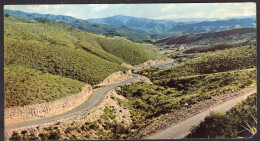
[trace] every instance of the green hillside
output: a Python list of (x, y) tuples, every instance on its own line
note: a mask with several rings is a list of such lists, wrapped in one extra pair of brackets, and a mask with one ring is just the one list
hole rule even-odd
[(122, 101), (118, 99), (119, 104), (130, 109), (133, 118), (134, 124), (131, 128), (137, 130), (147, 125), (168, 113), (184, 108), (190, 107), (190, 106), (203, 100), (210, 99), (215, 96), (229, 92), (233, 92), (241, 89), (247, 87), (255, 86), (257, 82), (256, 65), (256, 46), (244, 46), (231, 49), (220, 50), (213, 52), (209, 52), (196, 58), (177, 65), (167, 70), (160, 70), (156, 68), (151, 68), (140, 72), (141, 75), (145, 75), (152, 80), (153, 84), (150, 84), (142, 82), (121, 87), (117, 92), (128, 99), (127, 101)]
[(221, 50), (206, 54), (186, 62), (180, 64), (174, 67), (157, 73), (153, 73), (152, 76), (150, 76), (152, 80), (167, 78), (185, 76), (189, 75), (202, 74), (207, 74), (219, 72), (223, 72), (232, 70), (245, 69), (252, 68), (256, 66), (256, 46), (252, 45), (253, 46), (245, 46), (237, 48), (231, 49)]
[[(162, 58), (161, 56), (146, 50), (139, 44), (122, 39), (100, 36), (92, 34), (76, 29), (64, 24), (50, 21), (40, 20), (38, 21), (21, 19), (9, 17), (4, 20), (5, 48), (5, 64), (18, 64), (53, 74), (63, 76), (92, 84), (96, 84), (115, 71), (124, 70), (126, 69), (120, 65), (121, 63), (138, 64), (150, 59), (158, 59)], [(116, 44), (111, 44), (110, 40), (117, 40)], [(115, 48), (120, 51), (115, 53), (111, 52)]]
[(13, 65), (9, 65), (4, 67), (4, 80), (5, 102), (5, 107), (20, 106), (34, 104), (51, 101), (65, 97), (80, 92), (85, 83), (75, 80), (45, 73), (31, 69), (21, 66)]
[(139, 64), (146, 61), (150, 59), (166, 59), (166, 57), (156, 53), (152, 53), (151, 51), (143, 49), (146, 47), (139, 48), (140, 44), (134, 43), (125, 39), (119, 37), (117, 38), (100, 38), (100, 44), (105, 51), (114, 55), (120, 58), (121, 58), (130, 64), (135, 65)]
[[(150, 59), (159, 59), (164, 57), (146, 49), (141, 44), (132, 42), (121, 38), (115, 38), (92, 34), (72, 27), (62, 23), (45, 20), (30, 20), (11, 17), (5, 17), (4, 22), (4, 46), (5, 86), (5, 106), (9, 107), (16, 106), (26, 105), (44, 102), (56, 100), (69, 95), (78, 93), (81, 89), (83, 85), (89, 84), (93, 85), (98, 83), (114, 72), (127, 70), (128, 69), (120, 65), (123, 63), (136, 64), (144, 62)], [(110, 40), (116, 40), (116, 44), (111, 43)], [(116, 48), (120, 52), (111, 52)]]

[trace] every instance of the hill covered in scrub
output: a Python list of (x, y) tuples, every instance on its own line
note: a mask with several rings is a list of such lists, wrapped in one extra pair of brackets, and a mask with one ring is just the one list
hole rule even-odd
[(158, 79), (183, 76), (192, 75), (207, 74), (220, 72), (224, 72), (233, 70), (237, 70), (253, 68), (256, 66), (257, 53), (256, 52), (256, 46), (252, 45), (253, 46), (244, 46), (230, 49), (220, 50), (213, 52), (207, 53), (198, 57), (182, 63), (176, 66), (171, 68), (157, 73), (152, 73), (154, 74), (150, 76), (153, 80)]
[(248, 27), (249, 28), (240, 28), (222, 31), (216, 32), (198, 33), (187, 33), (174, 35), (170, 37), (165, 38), (165, 39), (158, 40), (154, 43), (156, 44), (165, 45), (184, 44), (194, 44), (198, 42), (210, 43), (215, 42), (213, 41), (218, 41), (218, 42), (222, 41), (226, 42), (231, 40), (234, 39), (241, 38), (243, 39), (246, 35), (250, 37), (252, 36), (254, 39), (256, 36), (256, 28), (252, 28)]
[[(46, 101), (55, 100), (70, 94), (74, 94), (80, 91), (83, 83), (87, 83), (93, 85), (98, 83), (114, 72), (128, 70), (120, 64), (124, 63), (135, 65), (151, 59), (165, 59), (166, 57), (145, 49), (142, 44), (133, 42), (120, 38), (115, 38), (92, 34), (72, 27), (68, 25), (61, 23), (45, 20), (30, 20), (11, 17), (5, 17), (4, 22), (4, 52), (5, 78), (5, 88), (6, 99), (8, 104), (5, 106), (12, 106), (22, 104), (33, 104), (29, 101), (25, 102), (17, 101), (12, 103), (10, 100), (19, 99), (26, 93), (28, 93), (28, 97), (31, 93), (38, 91), (42, 92), (37, 97)], [(44, 84), (49, 83), (53, 86), (45, 85), (36, 87), (30, 87), (32, 83)], [(31, 73), (22, 75), (23, 71)], [(33, 99), (36, 96), (31, 96), (26, 98)], [(63, 90), (65, 86), (69, 90)], [(22, 80), (17, 82), (12, 80)], [(53, 92), (57, 94), (52, 96)], [(66, 84), (62, 82), (66, 80)], [(62, 96), (58, 93), (63, 93)], [(19, 68), (16, 70), (13, 68)]]
[[(117, 92), (128, 99), (128, 101), (117, 101), (124, 107), (128, 107), (131, 111), (134, 123), (133, 127), (131, 128), (137, 130), (137, 135), (139, 129), (146, 129), (145, 126), (156, 120), (158, 120), (166, 114), (172, 112), (185, 108), (189, 108), (192, 105), (207, 99), (224, 94), (228, 92), (234, 92), (246, 87), (256, 86), (256, 46), (252, 45), (248, 45), (246, 46), (239, 46), (235, 48), (204, 53), (196, 58), (192, 58), (169, 69), (161, 70), (157, 68), (152, 68), (139, 72), (140, 74), (148, 77), (154, 84), (150, 84), (145, 82), (141, 82), (131, 85), (123, 86)], [(135, 138), (135, 132), (129, 137), (131, 138)], [(148, 131), (153, 129), (148, 128)]]
[(5, 75), (4, 79), (5, 103), (5, 107), (20, 106), (34, 104), (51, 101), (65, 97), (80, 92), (85, 83), (75, 80), (59, 76), (41, 72), (34, 69), (30, 69), (26, 67), (15, 65), (9, 65), (4, 67), (4, 71)]

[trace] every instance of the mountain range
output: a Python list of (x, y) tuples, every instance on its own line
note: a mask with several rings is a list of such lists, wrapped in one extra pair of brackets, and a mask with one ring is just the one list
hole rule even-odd
[(177, 22), (169, 20), (156, 20), (140, 18), (125, 16), (120, 15), (116, 15), (111, 17), (95, 19), (88, 19), (93, 22), (103, 24), (101, 23), (106, 23), (110, 25), (123, 26), (125, 26), (131, 28), (142, 30), (147, 32), (158, 33), (184, 33), (182, 32), (199, 33), (213, 31), (220, 31), (237, 28), (254, 26), (256, 22), (256, 19), (252, 17), (238, 18), (231, 18), (222, 20), (218, 19), (219, 20), (209, 19), (203, 19), (205, 20), (210, 20), (208, 21), (201, 21), (202, 19), (197, 19), (197, 23), (195, 19), (190, 19), (193, 20), (193, 21)]
[(9, 14), (13, 17), (28, 19), (34, 20), (39, 19), (44, 19), (48, 20), (61, 22), (72, 26), (79, 29), (92, 33), (97, 34), (101, 34), (111, 36), (120, 36), (125, 37), (130, 40), (136, 41), (149, 40), (154, 38), (155, 37), (162, 37), (162, 35), (157, 35), (149, 34), (148, 36), (148, 33), (142, 30), (139, 30), (128, 28), (124, 26), (116, 26), (112, 25), (95, 23), (88, 20), (77, 19), (73, 17), (69, 16), (57, 15), (47, 14), (29, 13), (20, 11), (12, 10), (6, 10), (5, 8), (4, 12), (5, 14)]
[[(69, 16), (58, 15), (48, 14), (28, 13), (20, 11), (10, 10), (5, 9), (4, 12), (5, 14), (9, 14), (14, 17), (29, 19), (45, 19), (49, 20), (62, 22), (70, 25), (76, 28), (89, 32), (96, 34), (101, 34), (111, 36), (121, 36), (133, 41), (137, 41), (150, 40), (166, 37), (172, 34), (179, 33), (187, 32), (194, 33), (199, 33), (213, 31), (220, 31), (237, 28), (255, 26), (256, 22), (255, 17), (250, 17), (232, 18), (220, 20), (210, 19), (201, 19), (191, 18), (190, 20), (186, 19), (187, 20), (181, 19), (185, 22), (178, 22), (170, 20), (158, 20), (141, 18), (119, 15), (104, 18), (92, 19), (85, 20), (79, 19)], [(202, 21), (207, 20), (209, 21)]]
[(91, 21), (95, 23), (101, 23), (99, 24), (106, 23), (110, 25), (114, 25), (121, 26), (119, 25), (125, 26), (131, 28), (143, 30), (147, 32), (158, 33), (163, 33), (167, 32), (171, 29), (177, 24), (178, 24), (177, 22), (164, 20), (156, 20), (141, 18), (132, 17), (128, 16), (117, 15), (115, 16), (105, 18), (93, 19), (88, 19)]

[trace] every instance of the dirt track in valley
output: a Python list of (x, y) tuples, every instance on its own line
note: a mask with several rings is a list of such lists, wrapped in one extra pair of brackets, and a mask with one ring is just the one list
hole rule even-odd
[(244, 99), (248, 96), (256, 92), (256, 86), (252, 87), (246, 88), (240, 90), (236, 92), (231, 92), (217, 96), (216, 96), (211, 99), (205, 100), (200, 102), (193, 105), (189, 108), (185, 108), (171, 113), (162, 118), (155, 121), (143, 128), (136, 134), (131, 138), (139, 139), (141, 138), (144, 139), (177, 139), (184, 138), (189, 132), (192, 126), (195, 126), (199, 124), (210, 112), (215, 111), (220, 111), (225, 112), (237, 104), (243, 99)]

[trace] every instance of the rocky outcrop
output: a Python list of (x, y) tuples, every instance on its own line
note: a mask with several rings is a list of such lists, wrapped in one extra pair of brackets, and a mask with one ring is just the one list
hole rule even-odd
[(97, 87), (104, 86), (114, 84), (128, 79), (131, 78), (132, 78), (132, 74), (131, 70), (127, 70), (129, 71), (122, 71), (116, 72), (110, 75), (106, 78), (100, 83), (94, 86), (99, 86)]
[(4, 112), (5, 121), (5, 125), (17, 123), (25, 121), (34, 120), (59, 114), (69, 111), (79, 106), (88, 100), (93, 92), (91, 85), (87, 85), (83, 87), (81, 92), (77, 94), (66, 97), (59, 100), (48, 102), (38, 104), (22, 106), (23, 107), (16, 107), (6, 108)]

